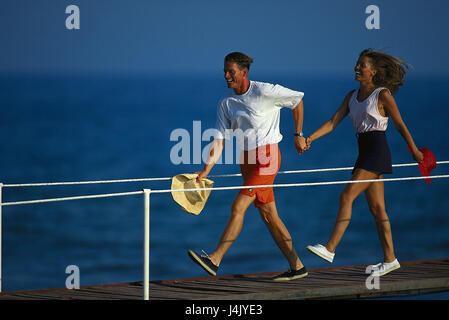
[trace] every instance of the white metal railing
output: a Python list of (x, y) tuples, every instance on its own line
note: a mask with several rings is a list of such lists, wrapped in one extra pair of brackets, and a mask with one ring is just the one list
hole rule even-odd
[[(123, 183), (138, 182), (161, 181), (167, 181), (172, 179), (172, 177), (155, 177), (151, 178), (124, 179), (106, 180), (81, 181), (71, 182), (56, 182), (34, 183), (12, 184), (4, 184), (3, 187), (28, 187), (51, 186), (76, 185), (93, 184)], [(335, 168), (307, 169), (297, 170), (283, 171), (279, 171), (278, 174), (312, 173), (336, 171), (351, 170), (354, 168), (352, 167), (337, 167)], [(220, 175), (211, 175), (207, 177), (213, 178), (234, 177), (242, 176), (241, 174), (224, 174)], [(415, 161), (414, 163), (394, 164), (393, 163), (392, 167), (407, 167), (416, 166), (418, 165)], [(438, 161), (437, 164), (449, 164), (449, 161)]]
[[(138, 191), (78, 196), (54, 198), (32, 200), (8, 202), (3, 202), (2, 199), (3, 188), (24, 187), (89, 184), (155, 181), (171, 180), (172, 176), (162, 178), (149, 178), (133, 179), (66, 182), (37, 183), (15, 184), (4, 184), (0, 183), (0, 293), (2, 286), (2, 217), (2, 208), (5, 206), (11, 206), (42, 203), (89, 199), (112, 197), (127, 196), (143, 194), (143, 209), (144, 207), (143, 227), (143, 299), (148, 300), (149, 296), (150, 239), (150, 194), (177, 192), (195, 191), (198, 189), (180, 189), (176, 190), (166, 189), (153, 190), (149, 189), (145, 189)], [(363, 180), (345, 180), (304, 183), (295, 183), (264, 185), (248, 186), (239, 186), (204, 188), (200, 190), (212, 190), (216, 191), (255, 188), (278, 187), (298, 187), (315, 186), (332, 185), (353, 183), (376, 182), (387, 182), (402, 181), (421, 180), (429, 178), (434, 179), (438, 179), (449, 178), (449, 175), (435, 175), (426, 177), (420, 176)], [(352, 170), (354, 167), (342, 167), (338, 168), (311, 169), (305, 170), (281, 171), (277, 174), (307, 173)], [(241, 176), (241, 174), (225, 174), (223, 175), (208, 176), (212, 178)], [(417, 166), (417, 163), (408, 163), (404, 164), (394, 164), (393, 167), (400, 167)], [(438, 161), (437, 164), (449, 164), (449, 161)]]

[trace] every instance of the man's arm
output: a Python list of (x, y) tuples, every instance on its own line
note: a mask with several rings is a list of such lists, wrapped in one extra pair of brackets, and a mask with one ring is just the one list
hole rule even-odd
[[(301, 100), (300, 102), (292, 111), (294, 121), (295, 129), (294, 133), (298, 133), (302, 132), (303, 122), (304, 109), (303, 106), (303, 101)], [(297, 150), (298, 154), (302, 154), (306, 149), (307, 151), (307, 146), (304, 137), (296, 136), (294, 138), (294, 142), (296, 150)]]
[(214, 139), (211, 145), (207, 161), (204, 166), (203, 170), (198, 172), (194, 172), (198, 174), (197, 181), (199, 182), (204, 178), (206, 178), (221, 155), (224, 145), (224, 139)]

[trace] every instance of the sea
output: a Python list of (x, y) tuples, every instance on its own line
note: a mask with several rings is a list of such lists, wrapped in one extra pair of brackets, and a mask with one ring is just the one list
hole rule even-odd
[[(215, 127), (217, 102), (229, 92), (222, 74), (145, 75), (141, 74), (4, 74), (0, 76), (0, 183), (13, 184), (172, 177), (178, 174), (199, 171), (203, 166), (193, 154), (193, 144), (207, 150), (211, 139), (200, 139), (194, 133), (194, 124), (200, 124), (202, 132)], [(1, 266), (2, 291), (11, 291), (65, 287), (73, 266), (78, 267), (80, 286), (141, 281), (143, 276), (143, 195), (138, 195), (7, 206), (2, 207)], [(377, 263), (384, 260), (373, 219), (363, 194), (354, 202), (351, 222), (339, 245), (332, 265), (308, 252), (305, 246), (328, 241), (338, 209), (339, 195), (345, 184), (275, 188), (276, 204), (280, 215), (291, 234), (298, 255), (308, 269), (327, 267)], [(236, 190), (212, 191), (202, 213), (194, 216), (182, 210), (169, 193), (150, 194), (150, 280), (158, 280), (206, 276), (205, 272), (188, 259), (187, 250), (213, 252), (227, 221)], [(449, 256), (449, 179), (433, 179), (429, 185), (423, 180), (385, 182), (385, 201), (392, 228), (396, 257), (401, 261), (444, 258)], [(438, 161), (449, 160), (448, 107), (449, 78), (445, 76), (417, 75), (411, 72), (395, 98), (402, 117), (418, 146), (430, 148)], [(281, 171), (292, 170), (351, 167), (357, 158), (357, 143), (354, 130), (348, 117), (330, 134), (314, 142), (307, 152), (298, 156), (293, 145), (294, 122), (291, 111), (285, 108), (281, 112)], [(304, 93), (304, 133), (309, 135), (333, 115), (349, 91), (358, 87), (351, 74), (343, 75), (253, 74), (251, 79), (279, 84)], [(241, 233), (222, 261), (218, 274), (240, 274), (288, 270), (288, 264), (274, 242), (255, 208), (251, 206), (247, 212)], [(3, 187), (2, 202), (115, 193), (132, 191), (170, 189), (169, 180), (159, 181), (28, 187)], [(279, 174), (274, 183), (300, 183), (350, 180), (350, 169), (332, 172)], [(414, 162), (404, 140), (390, 120), (387, 135), (394, 164)], [(190, 152), (183, 163), (175, 163), (173, 149), (180, 141), (173, 132), (178, 129), (188, 133)], [(418, 166), (395, 168), (386, 178), (421, 176)], [(238, 163), (225, 163), (214, 166), (211, 175), (239, 173)], [(214, 177), (215, 187), (242, 185), (241, 177)], [(449, 299), (449, 293), (415, 296), (415, 299)], [(441, 164), (433, 171), (433, 175), (448, 174), (449, 166)]]

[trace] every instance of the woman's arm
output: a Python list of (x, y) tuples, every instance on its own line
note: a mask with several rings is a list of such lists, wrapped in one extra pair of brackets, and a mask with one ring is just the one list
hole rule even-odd
[(349, 100), (353, 92), (352, 90), (351, 92), (347, 94), (344, 100), (331, 119), (326, 122), (321, 126), (307, 138), (308, 144), (317, 139), (333, 131), (349, 112)]
[(395, 100), (388, 90), (382, 90), (379, 96), (379, 103), (383, 106), (387, 113), (390, 117), (397, 130), (401, 135), (404, 139), (410, 149), (414, 159), (419, 163), (423, 160), (423, 156), (415, 144), (413, 139), (404, 122), (403, 121), (396, 103)]

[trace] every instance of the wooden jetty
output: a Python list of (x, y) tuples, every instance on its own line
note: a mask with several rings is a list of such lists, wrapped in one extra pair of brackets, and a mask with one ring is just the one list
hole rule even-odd
[[(281, 272), (235, 275), (170, 280), (150, 281), (150, 299), (161, 300), (276, 300), (303, 299), (345, 299), (411, 295), (449, 291), (449, 258), (401, 262), (401, 268), (380, 278), (377, 290), (373, 281), (369, 281), (375, 288), (368, 289), (366, 283), (369, 275), (365, 272), (367, 265), (352, 266), (311, 269), (307, 277), (291, 281), (281, 282), (272, 281), (271, 277)], [(84, 286), (79, 289), (71, 290), (63, 288), (39, 290), (32, 290), (0, 293), (0, 300), (57, 300), (61, 299), (90, 300), (135, 300), (142, 299), (142, 282), (103, 285)]]

